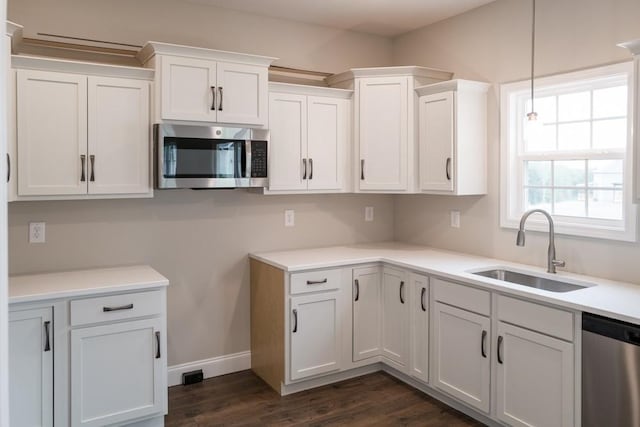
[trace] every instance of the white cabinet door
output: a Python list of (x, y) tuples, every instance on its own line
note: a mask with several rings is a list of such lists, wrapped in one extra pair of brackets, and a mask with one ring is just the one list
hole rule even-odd
[(382, 355), (386, 358), (405, 368), (408, 364), (409, 304), (408, 300), (409, 292), (406, 281), (406, 273), (401, 271), (385, 267), (383, 270), (382, 289)]
[(360, 171), (359, 190), (407, 190), (408, 186), (408, 83), (408, 77), (380, 77), (363, 79), (359, 80), (358, 122), (359, 136), (358, 141), (360, 157)]
[(433, 327), (434, 338), (433, 345), (434, 370), (431, 376), (431, 380), (433, 385), (466, 403), (488, 414), (490, 407), (490, 318), (437, 302), (434, 306)]
[(46, 308), (9, 312), (9, 380), (10, 426), (53, 426), (53, 351), (52, 308)]
[(349, 139), (348, 112), (349, 101), (344, 99), (338, 99), (326, 97), (307, 96), (308, 120), (308, 160), (310, 170), (308, 180), (308, 188), (315, 190), (341, 190), (344, 186), (344, 173)]
[(410, 301), (410, 329), (411, 333), (410, 344), (410, 374), (424, 382), (428, 382), (429, 378), (428, 373), (429, 351), (429, 282), (426, 276), (411, 274), (410, 281), (410, 285), (412, 293)]
[(292, 297), (291, 302), (290, 341), (290, 370), (291, 380), (296, 380), (337, 370), (340, 368), (340, 342), (341, 332), (340, 317), (338, 312), (339, 302), (339, 292), (327, 292), (308, 296)]
[(499, 321), (498, 325), (497, 390), (497, 417), (509, 425), (518, 426), (559, 426), (568, 427), (574, 425), (574, 353), (573, 344), (508, 324)]
[(79, 75), (29, 70), (17, 70), (17, 81), (18, 196), (45, 195), (63, 195), (86, 194), (87, 190), (87, 77)]
[(353, 289), (353, 361), (359, 361), (370, 357), (379, 356), (381, 352), (381, 336), (380, 332), (381, 324), (381, 306), (380, 302), (381, 292), (381, 276), (379, 267), (372, 267), (368, 268), (358, 268), (353, 271), (354, 278)]
[(270, 141), (269, 146), (269, 190), (306, 190), (308, 181), (307, 146), (307, 109), (306, 96), (302, 95), (277, 93), (270, 93), (269, 116)]
[(168, 56), (162, 56), (161, 61), (161, 119), (170, 120), (201, 121), (216, 122), (218, 101), (217, 103), (216, 63), (211, 61), (188, 58)]
[(149, 170), (150, 149), (149, 100), (149, 83), (145, 81), (115, 78), (88, 77), (88, 147), (89, 161), (88, 170), (89, 194), (126, 194), (147, 193), (151, 190)]
[(268, 68), (264, 67), (230, 63), (217, 62), (217, 84), (218, 88), (217, 111), (217, 121), (221, 123), (263, 125), (267, 124), (268, 92)]
[(71, 412), (72, 426), (103, 426), (153, 414), (162, 414), (166, 380), (166, 355), (160, 353), (164, 347), (160, 341), (165, 339), (162, 320), (157, 318), (76, 329), (71, 331)]
[(455, 98), (453, 90), (442, 93), (420, 97), (419, 109), (420, 159), (420, 189), (453, 192), (455, 176), (454, 139), (455, 122), (454, 118)]

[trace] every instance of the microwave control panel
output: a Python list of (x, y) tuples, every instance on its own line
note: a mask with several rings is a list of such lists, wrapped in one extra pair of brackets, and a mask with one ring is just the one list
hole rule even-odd
[(267, 178), (267, 141), (255, 141), (255, 140), (251, 142), (251, 178)]

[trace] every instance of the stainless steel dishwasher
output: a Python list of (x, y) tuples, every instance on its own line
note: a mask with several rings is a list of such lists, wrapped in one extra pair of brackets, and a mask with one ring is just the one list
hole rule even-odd
[(584, 312), (582, 319), (582, 425), (586, 427), (609, 427), (640, 426), (640, 326)]

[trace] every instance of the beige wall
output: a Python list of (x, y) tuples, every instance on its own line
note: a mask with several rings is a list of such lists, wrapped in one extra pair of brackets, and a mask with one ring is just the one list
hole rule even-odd
[(24, 37), (35, 37), (37, 32), (141, 45), (150, 40), (278, 57), (277, 65), (328, 72), (339, 72), (351, 67), (391, 65), (391, 40), (382, 37), (265, 17), (222, 9), (186, 0), (9, 0), (8, 19), (24, 25)]
[[(241, 191), (180, 191), (158, 191), (152, 200), (75, 201), (14, 203), (9, 206), (10, 270), (12, 274), (148, 262), (172, 281), (168, 296), (169, 365), (249, 350), (249, 297), (247, 252), (393, 239), (393, 196), (262, 196)], [(169, 0), (10, 0), (9, 19), (24, 25), (26, 38), (41, 32), (137, 44), (154, 40), (280, 57), (279, 65), (332, 72), (360, 66), (387, 65), (391, 63), (391, 41), (380, 37), (233, 12), (187, 1)], [(27, 244), (27, 225), (29, 221), (46, 221), (47, 244), (41, 245)], [(296, 209), (296, 228), (283, 228), (283, 209)], [(374, 223), (363, 222), (364, 206), (374, 206), (376, 210)]]
[[(531, 1), (499, 0), (491, 4), (394, 39), (394, 62), (400, 64), (414, 63), (455, 71), (455, 77), (485, 80), (494, 84), (488, 103), (489, 179), (489, 195), (482, 197), (466, 197), (460, 198), (433, 196), (395, 197), (395, 233), (397, 239), (454, 250), (534, 264), (542, 266), (546, 263), (546, 235), (528, 232), (526, 248), (515, 247), (515, 231), (499, 228), (499, 133), (498, 84), (526, 78), (529, 71)], [(538, 0), (537, 63), (537, 74), (550, 74), (630, 59), (627, 50), (616, 47), (616, 43), (640, 37), (640, 3), (636, 0)], [(599, 240), (561, 237), (556, 242), (558, 257), (567, 261), (567, 270), (632, 282), (640, 284), (640, 245)], [(449, 228), (449, 210), (461, 210), (461, 229)]]

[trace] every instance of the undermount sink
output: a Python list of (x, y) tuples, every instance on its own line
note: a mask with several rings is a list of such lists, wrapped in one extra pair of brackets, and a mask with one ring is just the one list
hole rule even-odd
[(500, 268), (495, 268), (482, 271), (472, 272), (472, 274), (507, 282), (553, 292), (571, 292), (589, 287), (589, 285), (580, 285), (533, 275)]

